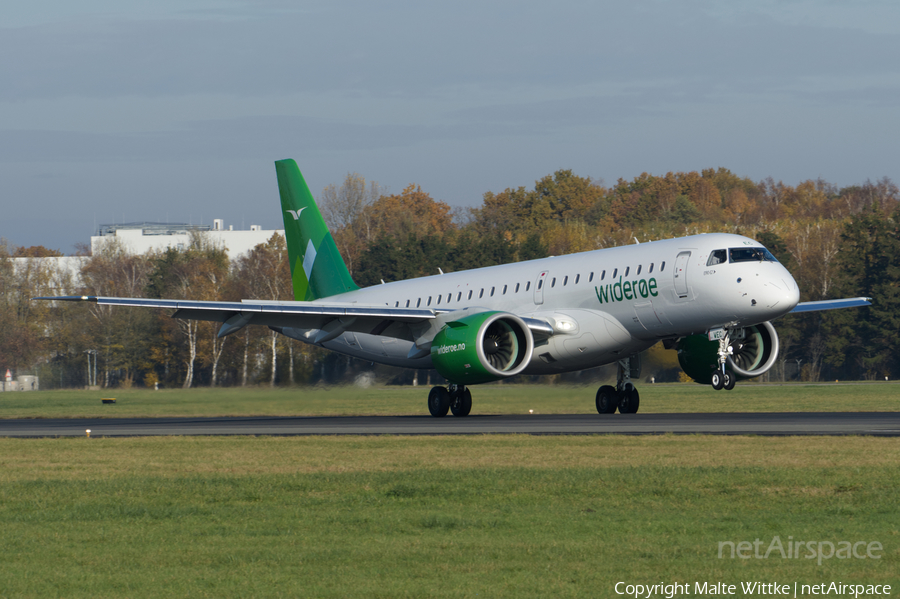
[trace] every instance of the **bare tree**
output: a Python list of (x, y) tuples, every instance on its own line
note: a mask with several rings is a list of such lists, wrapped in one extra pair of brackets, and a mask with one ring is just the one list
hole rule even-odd
[(820, 377), (822, 361), (826, 348), (826, 344), (821, 334), (816, 333), (807, 341), (808, 357), (808, 374), (810, 382), (817, 382)]
[[(150, 332), (154, 316), (143, 311), (91, 304), (89, 308), (95, 326), (91, 333), (95, 340), (93, 349), (101, 349), (105, 387), (115, 384), (114, 370), (124, 372), (123, 384), (130, 384), (136, 372), (150, 366)], [(123, 297), (142, 297), (152, 269), (153, 254), (133, 256), (117, 238), (109, 238), (84, 262), (80, 274), (87, 295)]]
[(367, 182), (363, 176), (357, 173), (348, 173), (340, 187), (332, 183), (324, 189), (319, 201), (320, 210), (351, 273), (361, 253), (374, 234), (368, 208), (381, 196), (383, 191), (377, 182)]
[[(275, 234), (264, 244), (260, 244), (239, 260), (236, 266), (234, 276), (239, 278), (243, 297), (250, 299), (257, 299), (291, 301), (293, 297), (285, 237)], [(275, 386), (277, 368), (277, 351), (279, 335), (276, 331), (270, 331), (269, 345), (271, 352), (270, 386)], [(246, 336), (243, 379), (246, 380), (247, 361), (250, 337)]]

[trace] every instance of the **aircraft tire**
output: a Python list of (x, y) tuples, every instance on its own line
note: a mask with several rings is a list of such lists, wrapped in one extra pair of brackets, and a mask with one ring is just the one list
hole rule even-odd
[(439, 386), (435, 386), (430, 391), (428, 397), (428, 408), (432, 416), (437, 417), (442, 417), (446, 415), (450, 407), (450, 396), (449, 392), (445, 387)]
[(637, 388), (631, 387), (622, 391), (619, 395), (618, 409), (620, 414), (633, 414), (638, 412), (640, 400)]
[(734, 374), (730, 371), (726, 371), (724, 375), (723, 382), (723, 389), (731, 391), (735, 386), (736, 382), (736, 378)]
[(471, 392), (467, 387), (462, 391), (457, 391), (452, 397), (450, 404), (450, 409), (453, 415), (457, 417), (463, 417), (469, 415), (472, 405), (472, 399)]
[(618, 408), (619, 399), (615, 388), (609, 385), (604, 385), (599, 388), (596, 395), (596, 407), (599, 414), (610, 414), (615, 413), (617, 406)]
[(714, 390), (721, 390), (724, 385), (723, 375), (720, 371), (712, 372), (711, 379), (711, 385)]

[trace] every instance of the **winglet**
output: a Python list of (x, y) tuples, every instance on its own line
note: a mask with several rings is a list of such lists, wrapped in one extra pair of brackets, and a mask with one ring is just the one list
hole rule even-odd
[(352, 279), (307, 185), (295, 161), (290, 159), (275, 162), (278, 183), (283, 214), (294, 294), (297, 301), (310, 301), (359, 289)]

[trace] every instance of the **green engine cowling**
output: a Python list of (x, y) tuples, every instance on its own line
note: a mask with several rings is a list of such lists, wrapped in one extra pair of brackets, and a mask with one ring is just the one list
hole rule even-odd
[(436, 370), (450, 382), (465, 385), (483, 383), (509, 377), (519, 373), (527, 367), (531, 359), (534, 345), (531, 332), (523, 320), (513, 314), (493, 311), (478, 313), (447, 323), (435, 337), (431, 347), (431, 358)]
[[(741, 329), (731, 339), (732, 354), (727, 358), (726, 367), (739, 379), (752, 378), (763, 374), (772, 368), (776, 362), (779, 349), (779, 340), (774, 327), (769, 321)], [(679, 339), (676, 345), (679, 363), (684, 372), (699, 383), (707, 384), (711, 383), (711, 376), (718, 366), (718, 341), (710, 341), (706, 335), (693, 335)]]

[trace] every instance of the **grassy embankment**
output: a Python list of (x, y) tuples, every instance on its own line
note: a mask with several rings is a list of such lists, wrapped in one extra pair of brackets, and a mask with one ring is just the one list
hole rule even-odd
[[(0, 418), (40, 417), (45, 418), (145, 416), (286, 415), (419, 414), (426, 413), (427, 387), (374, 387), (365, 389), (346, 385), (346, 387), (246, 388), (142, 390), (120, 390), (88, 391), (76, 390), (0, 393)], [(700, 412), (859, 411), (895, 411), (900, 409), (900, 384), (879, 382), (860, 384), (796, 384), (782, 385), (740, 384), (731, 392), (713, 390), (708, 386), (693, 384), (640, 384), (641, 413)], [(473, 387), (473, 414), (525, 413), (531, 408), (537, 413), (593, 413), (596, 387), (490, 384)], [(117, 397), (116, 405), (101, 405), (101, 397)]]
[[(900, 514), (896, 502), (900, 485), (900, 445), (895, 439), (856, 437), (759, 438), (755, 437), (583, 437), (474, 436), (468, 437), (135, 438), (129, 439), (0, 439), (0, 595), (7, 597), (443, 596), (584, 597), (613, 596), (614, 583), (720, 581), (887, 583), (900, 590)], [(878, 541), (884, 546), (880, 559), (781, 559), (718, 559), (718, 542), (764, 540), (764, 549), (775, 535), (806, 541)]]

